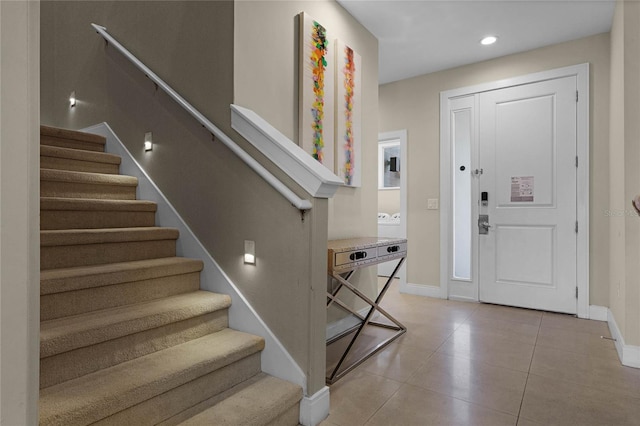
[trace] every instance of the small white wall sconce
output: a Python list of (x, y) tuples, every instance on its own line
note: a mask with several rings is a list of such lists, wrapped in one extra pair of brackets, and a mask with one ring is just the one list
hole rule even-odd
[(256, 263), (255, 256), (255, 242), (250, 240), (245, 240), (244, 243), (244, 263), (247, 264), (254, 264)]
[(70, 107), (72, 108), (76, 106), (76, 92), (74, 91), (72, 91), (69, 98)]
[(152, 132), (147, 132), (145, 133), (144, 144), (144, 149), (146, 153), (146, 151), (150, 151), (153, 149)]

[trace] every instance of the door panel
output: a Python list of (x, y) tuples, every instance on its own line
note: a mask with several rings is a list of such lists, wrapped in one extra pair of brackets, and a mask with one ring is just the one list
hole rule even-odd
[(555, 226), (497, 226), (496, 231), (496, 281), (501, 283), (554, 286), (555, 261)]
[[(554, 96), (542, 96), (536, 98), (522, 99), (496, 104), (495, 109), (496, 121), (495, 156), (496, 184), (499, 188), (498, 193), (498, 208), (521, 208), (524, 204), (528, 207), (539, 206), (551, 206), (555, 204), (554, 195), (555, 144), (556, 140), (554, 136)], [(535, 176), (534, 185), (535, 196), (533, 202), (522, 202), (512, 200), (511, 191), (512, 177), (528, 177)]]
[(479, 235), (479, 274), (480, 300), (488, 302), (576, 314), (576, 236), (575, 232), (576, 208), (576, 77), (558, 79), (482, 93), (479, 98), (479, 165), (483, 172), (479, 180), (480, 192), (488, 192), (488, 206), (479, 206), (479, 214), (488, 214), (490, 227), (487, 235)]

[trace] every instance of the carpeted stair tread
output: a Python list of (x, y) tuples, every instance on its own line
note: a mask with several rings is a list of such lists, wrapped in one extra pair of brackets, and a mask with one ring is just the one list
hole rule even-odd
[(75, 171), (40, 168), (40, 197), (49, 197), (77, 198), (100, 199), (117, 199), (132, 200), (136, 199), (138, 179), (135, 177), (122, 175), (111, 173), (99, 173), (83, 171)]
[(173, 228), (147, 227), (140, 226), (131, 228), (105, 228), (44, 230), (40, 232), (40, 270), (75, 267), (150, 259), (171, 257), (176, 255), (176, 241), (179, 235), (179, 231)]
[(67, 317), (41, 322), (40, 335), (40, 357), (44, 358), (57, 354), (150, 329), (228, 308), (231, 303), (230, 296), (203, 291), (193, 292), (137, 304), (123, 306)]
[(157, 211), (157, 203), (144, 200), (118, 200), (96, 199), (72, 198), (48, 197), (40, 197), (40, 210), (47, 210), (72, 211), (120, 211), (143, 212), (153, 212)]
[(126, 227), (151, 227), (155, 225), (155, 213), (157, 209), (157, 203), (141, 200), (122, 200), (54, 197), (41, 197), (40, 208), (41, 213), (40, 220), (40, 230), (117, 228)]
[[(292, 383), (261, 373), (229, 390), (231, 395), (211, 407), (183, 422), (179, 423), (180, 426), (199, 426), (208, 425), (225, 426), (248, 425), (267, 425), (278, 418), (294, 405), (298, 404), (302, 397), (302, 388)], [(297, 414), (292, 425), (298, 425)]]
[(74, 130), (64, 129), (40, 125), (41, 144), (66, 147), (71, 147), (77, 149), (81, 149), (95, 151), (104, 151), (104, 147), (106, 143), (106, 138), (102, 136), (78, 131)]
[(135, 187), (138, 183), (138, 179), (132, 176), (97, 173), (72, 171), (49, 169), (40, 169), (40, 177), (41, 181), (45, 181), (71, 183), (81, 184), (102, 185), (113, 185)]
[(95, 143), (106, 143), (106, 137), (76, 130), (66, 129), (54, 127), (44, 125), (40, 125), (40, 131), (41, 135), (49, 136), (64, 139), (69, 139), (92, 142)]
[(136, 261), (67, 268), (53, 269), (41, 271), (40, 280), (40, 294), (44, 295), (112, 285), (130, 282), (201, 271), (204, 263), (198, 259), (194, 259), (178, 257), (169, 257)]
[(117, 165), (121, 165), (121, 156), (103, 152), (90, 151), (68, 148), (45, 145), (40, 145), (40, 155), (43, 156), (90, 162), (112, 164)]
[(179, 235), (179, 231), (175, 228), (153, 227), (141, 227), (137, 228), (115, 228), (93, 229), (50, 230), (40, 231), (40, 243), (41, 247), (45, 247), (71, 245), (81, 245), (111, 243), (139, 241), (149, 241), (177, 239)]
[(50, 387), (40, 390), (40, 425), (66, 425), (89, 424), (150, 399), (258, 352), (264, 348), (264, 342), (262, 338), (228, 329), (224, 330), (160, 351)]

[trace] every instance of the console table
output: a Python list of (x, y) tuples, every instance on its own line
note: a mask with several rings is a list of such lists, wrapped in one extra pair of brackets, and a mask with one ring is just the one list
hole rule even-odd
[[(327, 291), (327, 310), (334, 303), (350, 313), (352, 324), (335, 335), (327, 337), (327, 346), (344, 338), (348, 342), (345, 349), (335, 367), (330, 368), (326, 380), (326, 384), (331, 384), (358, 366), (372, 355), (386, 346), (401, 335), (406, 332), (407, 328), (379, 306), (392, 281), (406, 258), (407, 248), (407, 239), (368, 237), (328, 241), (328, 275), (337, 281), (338, 285)], [(387, 281), (374, 300), (367, 296), (349, 281), (355, 271), (361, 268), (397, 259), (397, 264)], [(384, 328), (392, 331), (392, 335), (367, 348), (365, 352), (354, 357), (349, 358), (356, 342), (367, 325)], [(338, 294), (344, 287), (368, 305), (367, 312), (364, 316), (338, 298)], [(388, 324), (372, 320), (376, 312), (388, 319), (393, 324)]]

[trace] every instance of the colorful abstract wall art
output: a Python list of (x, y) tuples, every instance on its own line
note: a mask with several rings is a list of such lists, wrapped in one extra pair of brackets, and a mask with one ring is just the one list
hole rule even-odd
[(300, 15), (300, 32), (299, 113), (299, 145), (314, 158), (333, 172), (335, 167), (334, 121), (335, 111), (335, 82), (334, 46), (330, 41), (326, 28), (303, 11)]
[(344, 180), (346, 185), (357, 187), (361, 186), (361, 124), (362, 62), (360, 56), (351, 48), (337, 39), (336, 44), (336, 82), (336, 148), (337, 156), (335, 173)]

